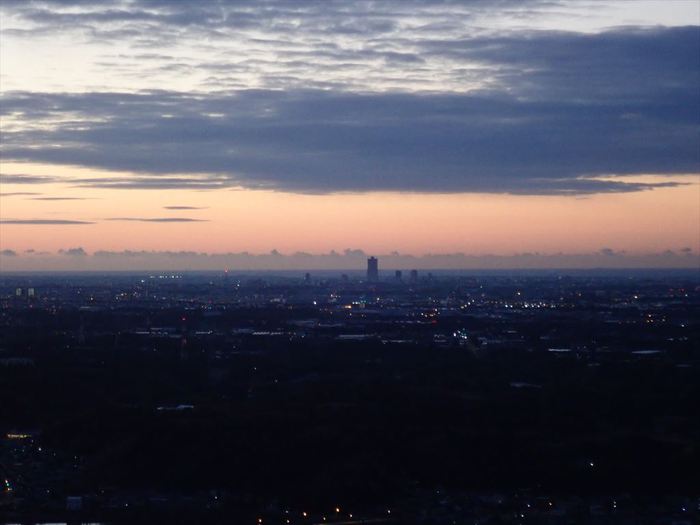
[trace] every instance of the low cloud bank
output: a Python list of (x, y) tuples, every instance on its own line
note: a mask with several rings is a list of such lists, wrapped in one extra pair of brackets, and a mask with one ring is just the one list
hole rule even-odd
[(474, 255), (459, 253), (413, 255), (394, 252), (387, 254), (370, 254), (358, 249), (348, 249), (342, 252), (333, 251), (323, 254), (313, 254), (302, 252), (283, 254), (275, 250), (262, 254), (254, 254), (246, 252), (212, 254), (189, 251), (108, 251), (102, 250), (89, 253), (79, 246), (52, 253), (6, 249), (0, 252), (0, 271), (98, 271), (165, 270), (179, 271), (198, 270), (364, 270), (368, 255), (378, 256), (381, 269), (423, 269), (517, 269), (560, 268), (576, 269), (597, 268), (700, 268), (700, 252), (687, 247), (658, 253), (636, 254), (605, 248), (593, 253), (567, 254), (522, 253), (513, 255)]

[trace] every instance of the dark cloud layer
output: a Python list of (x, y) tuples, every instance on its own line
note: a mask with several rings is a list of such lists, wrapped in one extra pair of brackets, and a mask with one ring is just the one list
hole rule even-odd
[(0, 224), (27, 225), (80, 225), (95, 224), (89, 221), (57, 219), (0, 219)]
[(75, 248), (71, 248), (59, 251), (59, 254), (63, 255), (72, 256), (84, 257), (87, 256), (87, 252), (81, 247), (77, 247)]
[[(523, 17), (534, 16), (539, 8), (558, 9), (558, 2), (529, 2), (521, 13), (522, 2), (391, 1), (383, 2), (175, 2), (136, 0), (107, 7), (92, 1), (89, 9), (65, 10), (62, 2), (6, 2), (16, 17), (34, 25), (31, 31), (70, 31), (77, 27), (96, 40), (129, 42), (131, 55), (115, 59), (119, 65), (130, 58), (181, 74), (203, 70), (230, 87), (226, 79), (235, 73), (246, 77), (254, 65), (266, 89), (241, 89), (202, 93), (155, 90), (132, 93), (90, 92), (68, 94), (19, 92), (5, 94), (2, 115), (39, 125), (11, 128), (3, 134), (2, 155), (9, 160), (42, 162), (135, 172), (136, 176), (72, 178), (6, 174), (1, 181), (19, 184), (63, 182), (76, 186), (110, 189), (217, 189), (237, 186), (307, 193), (390, 191), (427, 192), (478, 192), (559, 195), (637, 191), (678, 184), (627, 182), (624, 177), (601, 179), (613, 175), (697, 173), (700, 169), (700, 30), (697, 26), (670, 28), (620, 28), (593, 34), (553, 31), (464, 32), (470, 17), (490, 9), (509, 10)], [(260, 46), (275, 37), (274, 55), (245, 57), (235, 63), (221, 56), (191, 61), (176, 57), (176, 48), (142, 49), (150, 44), (163, 46), (185, 31), (208, 35), (215, 45), (242, 28), (260, 29)], [(369, 71), (368, 64), (379, 70), (390, 68), (399, 89), (358, 91), (353, 83), (339, 81), (338, 72)], [(409, 92), (413, 75), (444, 61), (451, 86), (443, 91)], [(318, 37), (348, 35), (365, 44), (345, 47), (335, 40), (323, 45), (297, 39), (307, 29)], [(333, 69), (335, 80), (313, 79), (316, 68)], [(387, 73), (380, 84), (395, 80)], [(434, 37), (441, 26), (445, 36)], [(273, 73), (276, 61), (282, 73)]]
[[(59, 182), (62, 180), (55, 177), (49, 176), (42, 176), (23, 174), (0, 174), (0, 184), (44, 184), (54, 182)], [(1, 111), (0, 115), (4, 115), (5, 113)]]
[[(188, 2), (165, 0), (118, 0), (107, 3), (95, 0), (62, 1), (58, 0), (4, 0), (3, 4), (12, 10), (14, 15), (46, 31), (56, 32), (69, 30), (76, 26), (87, 29), (98, 38), (113, 35), (117, 29), (125, 32), (148, 27), (159, 30), (160, 39), (164, 40), (171, 30), (200, 30), (218, 36), (230, 30), (255, 29), (263, 31), (272, 29), (282, 34), (311, 29), (330, 34), (361, 35), (374, 35), (391, 32), (397, 27), (396, 18), (434, 9), (446, 9), (466, 17), (484, 10), (514, 10), (528, 7), (531, 15), (538, 6), (556, 7), (560, 2), (549, 0), (447, 0), (385, 0), (378, 2), (335, 0), (294, 0), (251, 0)], [(65, 9), (78, 6), (83, 9)]]
[[(80, 247), (60, 251), (56, 254), (38, 253), (0, 253), (4, 271), (52, 270), (76, 270), (75, 263), (79, 260), (81, 269), (97, 271), (130, 269), (135, 270), (171, 271), (194, 270), (297, 270), (301, 272), (309, 270), (364, 270), (367, 255), (363, 250), (355, 249), (318, 254), (300, 252), (284, 254), (276, 250), (260, 254), (246, 252), (230, 253), (205, 253), (190, 251), (116, 251), (100, 250), (90, 253)], [(418, 256), (397, 253), (379, 254), (380, 270), (383, 276), (389, 276), (392, 269), (475, 269), (550, 268), (698, 268), (700, 261), (698, 253), (689, 249), (667, 250), (660, 253), (630, 254), (604, 247), (598, 253), (523, 253), (512, 255), (473, 255), (461, 253), (437, 253)]]
[[(231, 186), (231, 178), (215, 174), (210, 174), (204, 177), (176, 176), (150, 176), (116, 177), (82, 178), (57, 180), (54, 182), (67, 182), (78, 187), (83, 187), (107, 189), (139, 189), (152, 190), (175, 189), (207, 190), (225, 188)], [(96, 163), (93, 167), (106, 167)], [(142, 170), (135, 167), (136, 172)]]

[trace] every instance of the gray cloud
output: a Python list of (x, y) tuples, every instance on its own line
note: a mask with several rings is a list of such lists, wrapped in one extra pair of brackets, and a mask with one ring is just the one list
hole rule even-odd
[(26, 196), (41, 195), (41, 193), (37, 192), (0, 192), (0, 197), (9, 197), (22, 196)]
[(9, 249), (4, 249), (0, 251), (0, 255), (8, 257), (15, 257), (19, 254), (13, 250)]
[[(201, 75), (223, 91), (191, 94), (163, 90), (61, 94), (20, 92), (6, 93), (2, 113), (37, 126), (16, 126), (3, 133), (3, 158), (131, 171), (139, 176), (61, 179), (76, 186), (110, 189), (215, 189), (239, 186), (306, 193), (359, 192), (381, 190), (427, 192), (473, 192), (574, 195), (648, 190), (679, 183), (630, 183), (623, 175), (697, 173), (700, 169), (697, 139), (700, 122), (700, 31), (697, 26), (672, 28), (619, 28), (592, 35), (560, 31), (484, 30), (474, 22), (494, 11), (525, 22), (543, 10), (572, 10), (569, 2), (471, 1), (301, 2), (168, 2), (157, 0), (137, 0), (113, 3), (85, 2), (89, 9), (66, 9), (62, 2), (4, 2), (14, 17), (32, 26), (26, 31), (69, 32), (87, 39), (128, 44), (119, 54), (106, 57), (97, 65), (109, 69), (117, 67), (136, 77), (184, 72)], [(11, 175), (18, 185), (57, 181), (51, 177)], [(245, 38), (245, 53), (230, 54), (225, 46)], [(187, 36), (188, 46), (162, 48)]]
[[(4, 262), (3, 270), (12, 271), (73, 269), (69, 255), (80, 257), (82, 270), (184, 270), (221, 270), (225, 268), (235, 268), (239, 270), (351, 270), (363, 271), (368, 254), (361, 250), (349, 249), (341, 253), (333, 251), (322, 254), (312, 254), (301, 252), (283, 254), (276, 250), (261, 254), (254, 254), (246, 252), (232, 253), (203, 253), (191, 251), (116, 251), (100, 250), (88, 255), (82, 247), (59, 251), (59, 255), (35, 254), (7, 258)], [(683, 252), (668, 250), (659, 253), (631, 254), (612, 249), (614, 257), (601, 252), (591, 253), (524, 253), (512, 255), (472, 255), (461, 253), (442, 253), (419, 255), (401, 254), (397, 252), (386, 254), (376, 254), (380, 262), (380, 270), (386, 277), (392, 269), (480, 269), (581, 268), (684, 268), (697, 269), (700, 265), (700, 255), (697, 251)]]
[(189, 206), (183, 205), (176, 205), (174, 206), (164, 206), (163, 209), (172, 210), (199, 210), (206, 209), (206, 207)]
[(195, 177), (179, 176), (175, 177), (165, 176), (146, 177), (142, 176), (111, 178), (111, 177), (67, 179), (63, 181), (78, 187), (83, 187), (107, 189), (139, 189), (154, 190), (177, 189), (209, 190), (230, 187), (232, 183), (231, 179), (217, 174), (211, 174), (204, 177)]
[(0, 177), (0, 184), (43, 184), (47, 183), (60, 182), (60, 178), (48, 176), (42, 176), (23, 174), (11, 174), (7, 175), (3, 174)]
[(75, 247), (77, 248), (72, 248), (59, 250), (59, 253), (63, 255), (72, 256), (84, 257), (87, 256), (87, 252), (81, 247)]
[(0, 219), (0, 224), (29, 225), (81, 225), (94, 224), (93, 222), (77, 220), (51, 219)]
[[(653, 189), (657, 185), (593, 178), (600, 175), (650, 173), (696, 173), (700, 168), (697, 136), (700, 105), (696, 83), (676, 85), (677, 95), (670, 99), (667, 93), (657, 96), (653, 90), (638, 99), (581, 101), (568, 99), (526, 100), (500, 93), (458, 94), (356, 94), (319, 91), (246, 91), (202, 97), (170, 92), (134, 94), (103, 93), (64, 95), (12, 93), (5, 96), (4, 111), (24, 112), (27, 119), (59, 117), (63, 112), (80, 115), (85, 121), (78, 130), (70, 125), (5, 133), (2, 149), (6, 159), (81, 165), (106, 169), (149, 173), (148, 177), (65, 180), (76, 185), (109, 188), (178, 188), (211, 189), (234, 186), (314, 193), (384, 190), (446, 192), (468, 191), (528, 194), (578, 194)], [(44, 144), (61, 144), (61, 148), (35, 147)]]
[[(95, 31), (120, 27), (127, 31), (145, 26), (160, 30), (167, 35), (169, 29), (205, 30), (218, 36), (227, 30), (254, 29), (264, 31), (273, 30), (278, 33), (292, 33), (299, 30), (312, 30), (331, 34), (360, 35), (388, 33), (396, 29), (398, 19), (418, 14), (431, 13), (441, 21), (440, 30), (449, 27), (434, 10), (439, 9), (447, 10), (448, 14), (459, 14), (464, 17), (483, 11), (506, 11), (526, 8), (531, 12), (537, 12), (538, 6), (557, 7), (562, 3), (549, 0), (472, 0), (468, 3), (454, 0), (388, 0), (378, 3), (326, 0), (322, 2), (303, 0), (292, 2), (281, 0), (238, 0), (234, 2), (181, 2), (145, 0), (115, 1), (108, 4), (94, 0), (75, 2), (16, 0), (4, 0), (3, 5), (11, 9), (14, 16), (56, 32), (66, 31), (75, 26), (91, 28)], [(84, 6), (79, 10), (64, 10), (76, 4)]]
[[(68, 37), (85, 45), (119, 43), (119, 53), (108, 54), (86, 64), (108, 84), (114, 74), (131, 79), (140, 86), (161, 87), (173, 72), (191, 77), (187, 80), (205, 89), (209, 86), (275, 88), (306, 88), (328, 86), (349, 90), (463, 91), (504, 79), (501, 69), (513, 61), (507, 50), (499, 57), (505, 45), (516, 49), (523, 39), (485, 42), (485, 37), (515, 31), (506, 27), (540, 26), (545, 17), (551, 22), (545, 27), (560, 27), (564, 20), (592, 21), (584, 13), (591, 5), (571, 0), (481, 0), (459, 1), (437, 0), (330, 1), (302, 0), (291, 2), (278, 0), (221, 2), (156, 2), (149, 0), (131, 0), (81, 3), (82, 9), (67, 9), (68, 3), (6, 1), (1, 4), (10, 23), (3, 33), (13, 38)], [(624, 11), (604, 3), (599, 5), (599, 19), (607, 20), (606, 14)], [(554, 44), (544, 58), (567, 52)], [(649, 20), (649, 15), (634, 13), (636, 20)], [(211, 78), (197, 78), (197, 74), (209, 72)], [(623, 22), (619, 16), (606, 24)], [(553, 64), (543, 59), (547, 70)]]

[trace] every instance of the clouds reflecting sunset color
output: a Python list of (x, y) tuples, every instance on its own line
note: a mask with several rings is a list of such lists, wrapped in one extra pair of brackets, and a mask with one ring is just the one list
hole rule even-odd
[(29, 250), (52, 253), (78, 246), (90, 254), (101, 251), (188, 251), (212, 253), (327, 253), (351, 248), (370, 253), (499, 255), (533, 253), (578, 255), (580, 264), (598, 264), (603, 248), (633, 256), (672, 252), (684, 255), (681, 262), (659, 258), (660, 264), (696, 266), (700, 251), (700, 6), (692, 2), (453, 2), (314, 2), (178, 2), (130, 0), (109, 9), (100, 2), (9, 1), (2, 4), (2, 162), (0, 172), (0, 268), (20, 269)]

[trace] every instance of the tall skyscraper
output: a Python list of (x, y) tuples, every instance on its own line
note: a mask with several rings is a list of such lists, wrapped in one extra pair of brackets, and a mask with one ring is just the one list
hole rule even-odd
[(374, 257), (370, 257), (367, 261), (367, 281), (371, 282), (375, 282), (379, 280), (378, 267), (378, 259)]

